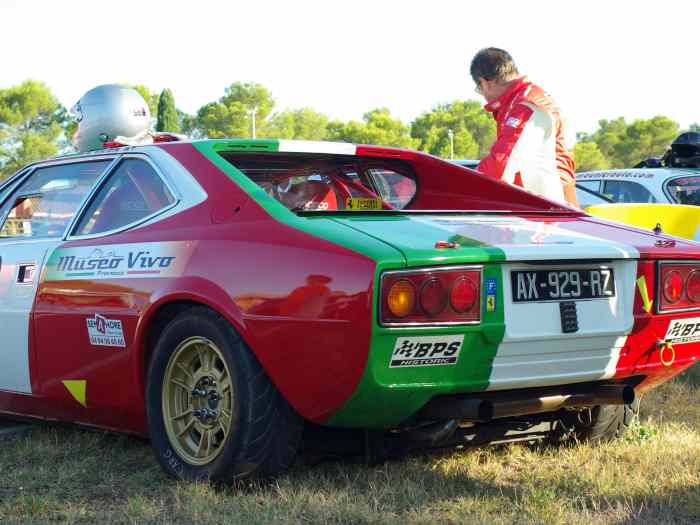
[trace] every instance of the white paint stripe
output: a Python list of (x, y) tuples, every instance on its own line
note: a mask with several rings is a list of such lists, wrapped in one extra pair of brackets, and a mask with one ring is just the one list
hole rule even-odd
[(356, 144), (337, 142), (310, 141), (296, 140), (279, 140), (278, 152), (320, 153), (350, 155), (355, 155), (356, 151)]
[(461, 236), (478, 241), (497, 248), (503, 251), (507, 261), (530, 261), (560, 259), (639, 259), (639, 252), (634, 247), (579, 232), (566, 229), (565, 223), (532, 221), (519, 217), (465, 216), (433, 216), (431, 217), (417, 217), (413, 219)]
[[(506, 329), (503, 340), (497, 350), (490, 379), (489, 390), (520, 388), (600, 380), (612, 377), (615, 373), (621, 350), (634, 324), (633, 308), (637, 260), (617, 260), (610, 264), (615, 274), (616, 296), (606, 299), (576, 301), (579, 327), (576, 333), (562, 334), (558, 302), (534, 303), (513, 303), (510, 272), (515, 269), (570, 269), (572, 265), (556, 266), (548, 265), (536, 266), (511, 263), (502, 265), (504, 312)], [(578, 266), (582, 268), (587, 265), (582, 261)]]

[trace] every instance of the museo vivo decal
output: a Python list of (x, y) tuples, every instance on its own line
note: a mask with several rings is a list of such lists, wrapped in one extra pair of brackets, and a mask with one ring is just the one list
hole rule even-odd
[(73, 248), (58, 248), (51, 256), (47, 265), (45, 280), (50, 281), (60, 280), (171, 277), (181, 275), (195, 247), (195, 241), (174, 241), (158, 243), (141, 243)]

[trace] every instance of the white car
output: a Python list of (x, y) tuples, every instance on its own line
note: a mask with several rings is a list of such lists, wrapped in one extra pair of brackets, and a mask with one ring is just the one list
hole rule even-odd
[(582, 188), (594, 192), (607, 198), (614, 203), (658, 203), (700, 205), (700, 169), (658, 168), (636, 168), (576, 173), (579, 201), (584, 207), (598, 202), (591, 202), (591, 193), (579, 190)]

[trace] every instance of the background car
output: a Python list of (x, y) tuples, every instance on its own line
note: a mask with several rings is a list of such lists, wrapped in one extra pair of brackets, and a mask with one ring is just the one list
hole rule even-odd
[(669, 168), (642, 168), (634, 169), (577, 173), (577, 194), (580, 204), (587, 212), (597, 216), (647, 229), (659, 229), (669, 234), (693, 240), (700, 241), (700, 207), (696, 206), (700, 201), (700, 170)]
[(148, 436), (161, 466), (175, 478), (225, 480), (278, 475), (292, 464), (305, 428), (357, 429), (368, 458), (394, 440), (443, 446), (461, 434), (529, 439), (598, 441), (619, 436), (630, 422), (635, 397), (692, 366), (700, 355), (700, 246), (602, 221), (432, 156), (408, 150), (340, 143), (223, 139), (115, 148), (35, 162), (0, 185), (0, 323), (3, 327), (3, 350), (0, 354), (0, 414), (63, 421)]

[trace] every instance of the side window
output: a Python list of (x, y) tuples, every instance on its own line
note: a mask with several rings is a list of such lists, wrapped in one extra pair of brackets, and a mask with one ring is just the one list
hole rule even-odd
[(615, 202), (622, 203), (653, 203), (657, 201), (650, 192), (645, 187), (638, 183), (626, 181), (605, 181), (603, 194)]
[(386, 168), (370, 168), (367, 172), (374, 182), (383, 200), (395, 208), (402, 209), (412, 200), (416, 192), (416, 183), (411, 177)]
[(5, 218), (0, 231), (0, 237), (33, 238), (48, 238), (61, 236), (95, 182), (111, 161), (98, 161), (56, 165), (36, 169), (10, 196), (0, 210), (0, 216)]
[(576, 184), (586, 189), (596, 192), (600, 192), (600, 180), (576, 180)]
[(136, 159), (125, 159), (119, 165), (99, 191), (86, 211), (75, 230), (74, 235), (92, 235), (110, 231), (129, 225), (147, 217), (165, 208), (174, 203), (175, 199), (162, 180), (147, 162)]

